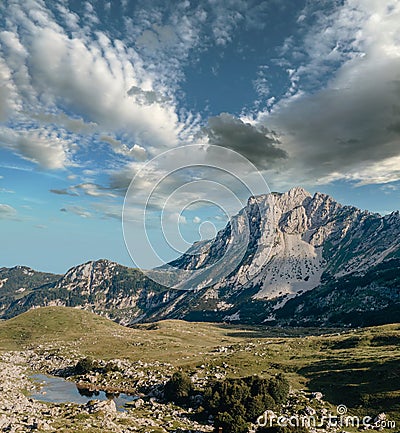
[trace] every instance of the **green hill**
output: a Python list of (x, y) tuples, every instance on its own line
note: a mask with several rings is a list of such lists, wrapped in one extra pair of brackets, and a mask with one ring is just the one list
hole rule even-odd
[(57, 341), (65, 343), (76, 340), (80, 340), (87, 335), (106, 335), (116, 329), (126, 329), (110, 320), (86, 311), (72, 308), (58, 307), (44, 307), (31, 310), (6, 321), (0, 322), (0, 340), (2, 347), (8, 347), (18, 349), (23, 348), (27, 345), (35, 345), (43, 343)]

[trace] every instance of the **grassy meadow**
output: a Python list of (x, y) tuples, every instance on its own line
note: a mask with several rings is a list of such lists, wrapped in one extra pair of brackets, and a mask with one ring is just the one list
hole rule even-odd
[(133, 361), (170, 363), (176, 368), (182, 368), (191, 373), (201, 374), (202, 370), (217, 371), (222, 365), (229, 377), (240, 377), (255, 374), (268, 377), (282, 371), (293, 389), (322, 392), (326, 401), (333, 405), (344, 404), (354, 413), (367, 415), (382, 410), (400, 424), (400, 324), (388, 325), (369, 328), (346, 330), (295, 328), (242, 327), (224, 324), (198, 323), (171, 320), (148, 324), (141, 324), (131, 328), (121, 326), (107, 319), (82, 310), (62, 307), (46, 307), (32, 310), (9, 320), (0, 323), (0, 350), (4, 351), (46, 348), (66, 354), (70, 352), (105, 360), (124, 358)]

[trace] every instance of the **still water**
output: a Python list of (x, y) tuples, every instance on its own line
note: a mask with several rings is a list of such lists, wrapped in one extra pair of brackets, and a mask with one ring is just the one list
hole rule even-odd
[(84, 389), (77, 388), (75, 383), (59, 377), (52, 376), (41, 374), (35, 374), (30, 376), (36, 381), (44, 385), (39, 390), (29, 396), (39, 401), (57, 403), (71, 403), (84, 404), (91, 400), (114, 400), (118, 410), (123, 412), (125, 403), (133, 401), (138, 398), (136, 396), (124, 394), (109, 394), (103, 391), (91, 391)]

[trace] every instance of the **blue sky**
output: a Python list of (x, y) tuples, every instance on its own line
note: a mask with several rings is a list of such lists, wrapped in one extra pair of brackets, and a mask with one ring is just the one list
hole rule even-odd
[[(23, 264), (39, 269), (59, 272), (84, 261), (105, 257), (128, 265), (132, 264), (124, 243), (121, 221), (122, 206), (127, 187), (134, 176), (148, 161), (165, 151), (194, 143), (212, 144), (236, 151), (248, 158), (264, 176), (271, 190), (284, 191), (296, 185), (333, 195), (340, 202), (384, 214), (400, 208), (400, 0), (277, 0), (255, 1), (229, 0), (173, 1), (130, 1), (6, 0), (0, 4), (0, 202), (1, 267)], [(179, 220), (189, 243), (212, 232), (200, 224), (213, 216), (216, 229), (223, 227), (224, 218), (217, 218), (219, 209), (187, 209)]]

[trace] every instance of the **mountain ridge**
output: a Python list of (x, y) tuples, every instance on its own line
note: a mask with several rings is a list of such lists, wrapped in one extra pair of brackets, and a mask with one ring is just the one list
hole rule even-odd
[[(39, 305), (57, 305), (76, 306), (97, 312), (125, 324), (171, 318), (177, 319), (252, 323), (330, 326), (350, 325), (354, 317), (358, 325), (390, 323), (400, 311), (400, 243), (400, 219), (399, 210), (384, 216), (339, 203), (327, 194), (319, 193), (312, 195), (303, 188), (295, 187), (285, 193), (271, 193), (249, 198), (246, 206), (212, 240), (195, 243), (181, 257), (171, 262), (179, 271), (196, 270), (196, 277), (179, 282), (173, 290), (152, 281), (139, 271), (104, 259), (85, 263), (69, 269), (64, 276), (31, 290), (28, 294), (0, 299), (2, 317), (7, 318)], [(227, 253), (226, 245), (238, 245), (243, 240), (245, 224), (248, 228), (248, 238), (243, 257), (238, 261), (234, 254)], [(214, 281), (210, 286), (201, 287), (204, 281)], [(233, 272), (222, 274), (228, 266)], [(165, 272), (166, 282), (170, 276)], [(164, 272), (161, 267), (157, 272)]]

